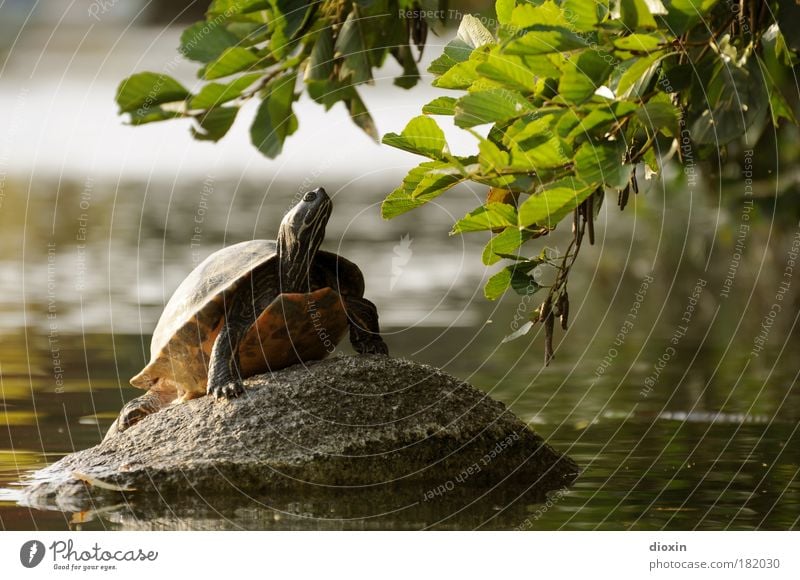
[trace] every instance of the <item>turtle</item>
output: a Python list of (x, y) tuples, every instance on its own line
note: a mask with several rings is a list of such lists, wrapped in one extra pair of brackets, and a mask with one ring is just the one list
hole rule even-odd
[(388, 348), (380, 334), (377, 309), (364, 295), (364, 276), (357, 265), (341, 256), (319, 249), (334, 205), (324, 189), (318, 188), (304, 194), (300, 200), (282, 219), (276, 240), (252, 240), (231, 245), (212, 254), (197, 266), (178, 287), (166, 305), (152, 336), (150, 362), (129, 383), (148, 392), (127, 403), (107, 433), (106, 439), (129, 428), (145, 417), (170, 405), (206, 395), (226, 400), (243, 395), (243, 378), (322, 358), (333, 351), (347, 330), (356, 353), (388, 355)]

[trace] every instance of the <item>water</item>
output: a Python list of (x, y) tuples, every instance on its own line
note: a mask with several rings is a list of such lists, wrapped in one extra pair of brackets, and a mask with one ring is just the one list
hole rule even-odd
[[(764, 350), (752, 355), (791, 236), (773, 233), (771, 259), (751, 251), (762, 274), (747, 260), (729, 298), (722, 297), (731, 249), (719, 240), (711, 245), (716, 257), (706, 272), (704, 254), (671, 249), (676, 228), (701, 238), (707, 213), (687, 213), (679, 197), (665, 209), (656, 191), (636, 199), (636, 209), (620, 217), (614, 208), (600, 218), (597, 247), (587, 249), (571, 287), (573, 322), (568, 332), (557, 331), (556, 361), (544, 368), (539, 328), (523, 339), (503, 344), (515, 314), (533, 305), (515, 295), (493, 304), (480, 296), (487, 273), (477, 257), (485, 237), (444, 237), (452, 216), (464, 213), (472, 202), (468, 191), (445, 202), (442, 208), (381, 224), (373, 205), (381, 191), (326, 183), (336, 205), (324, 247), (354, 259), (367, 274), (367, 294), (377, 305), (392, 354), (439, 366), (501, 400), (560, 451), (570, 455), (584, 470), (574, 486), (545, 498), (503, 497), (481, 511), (428, 512), (418, 506), (379, 517), (366, 506), (331, 505), (323, 518), (310, 498), (209, 498), (180, 511), (157, 506), (98, 506), (92, 513), (68, 514), (27, 509), (14, 503), (15, 482), (67, 453), (97, 444), (123, 403), (139, 393), (126, 383), (148, 359), (149, 334), (172, 290), (198, 260), (225, 244), (273, 233), (293, 194), (289, 183), (270, 187), (195, 180), (173, 189), (169, 198), (147, 194), (154, 184), (39, 183), (26, 195), (8, 196), (1, 218), (3, 289), (0, 305), (0, 404), (0, 524), (3, 529), (417, 529), (426, 527), (512, 529), (784, 529), (796, 527), (800, 515), (797, 375), (794, 294), (787, 295), (784, 315), (773, 321)], [(665, 233), (662, 240), (642, 240), (636, 231), (656, 225)], [(204, 198), (200, 236), (193, 228)]]

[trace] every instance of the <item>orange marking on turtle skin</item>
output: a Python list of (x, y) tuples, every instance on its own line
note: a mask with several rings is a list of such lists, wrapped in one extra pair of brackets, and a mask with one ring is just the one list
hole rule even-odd
[(282, 294), (260, 315), (240, 346), (240, 366), (245, 377), (303, 362), (325, 358), (335, 348), (347, 329), (348, 322), (342, 298), (329, 287), (307, 294)]

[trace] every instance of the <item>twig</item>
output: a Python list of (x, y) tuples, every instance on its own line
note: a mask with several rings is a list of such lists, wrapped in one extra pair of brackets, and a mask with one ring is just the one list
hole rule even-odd
[(553, 335), (555, 316), (552, 305), (556, 304), (562, 328), (567, 330), (569, 311), (569, 299), (566, 286), (568, 281), (569, 273), (576, 260), (581, 246), (587, 223), (585, 219), (581, 219), (582, 208), (585, 208), (585, 202), (573, 211), (573, 237), (562, 259), (558, 274), (554, 283), (550, 288), (541, 308), (539, 316), (532, 322), (543, 322), (545, 331), (545, 366), (554, 358)]

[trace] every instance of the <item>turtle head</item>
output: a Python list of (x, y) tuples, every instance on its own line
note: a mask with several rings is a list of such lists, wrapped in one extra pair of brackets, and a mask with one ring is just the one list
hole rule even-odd
[(332, 211), (332, 202), (322, 187), (304, 194), (302, 198), (284, 217), (280, 225), (277, 242), (281, 290), (288, 293), (308, 291), (310, 266), (324, 238), (326, 226)]

